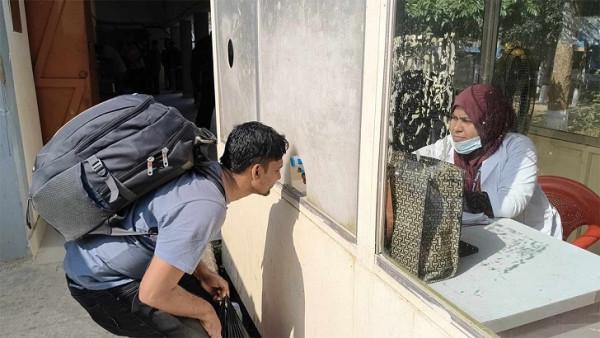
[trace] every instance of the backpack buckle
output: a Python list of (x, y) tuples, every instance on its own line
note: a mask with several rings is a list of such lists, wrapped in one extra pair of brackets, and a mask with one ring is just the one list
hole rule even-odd
[(108, 174), (108, 172), (102, 162), (97, 156), (93, 155), (86, 160), (90, 165), (91, 167), (99, 176), (104, 177)]

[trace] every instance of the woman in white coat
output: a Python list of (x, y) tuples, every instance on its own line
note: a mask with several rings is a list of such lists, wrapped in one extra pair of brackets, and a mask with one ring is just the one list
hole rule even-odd
[(464, 213), (463, 221), (473, 220), (488, 221), (488, 217), (511, 218), (556, 238), (562, 239), (562, 229), (559, 215), (555, 208), (551, 205), (537, 182), (537, 157), (534, 145), (530, 139), (524, 135), (508, 132), (515, 125), (515, 114), (510, 104), (496, 87), (480, 84), (467, 87), (456, 97), (449, 126), (450, 134), (436, 143), (417, 150), (418, 154), (435, 158), (453, 163), (465, 171), (465, 196), (487, 191), (493, 214), (474, 214)]

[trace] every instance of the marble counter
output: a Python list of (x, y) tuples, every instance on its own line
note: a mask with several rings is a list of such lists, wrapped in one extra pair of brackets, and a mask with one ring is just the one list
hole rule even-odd
[(448, 280), (432, 283), (431, 287), (472, 317), (496, 332), (503, 331), (552, 316), (600, 302), (600, 256), (581, 249), (543, 234), (527, 226), (509, 219), (501, 219), (489, 225), (463, 227), (461, 239), (480, 248), (478, 253), (467, 257), (461, 258), (456, 276)]

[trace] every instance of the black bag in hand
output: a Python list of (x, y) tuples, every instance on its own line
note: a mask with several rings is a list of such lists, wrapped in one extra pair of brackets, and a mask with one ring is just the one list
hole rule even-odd
[(222, 328), (222, 337), (225, 338), (250, 338), (250, 337), (244, 326), (242, 320), (238, 316), (235, 309), (230, 301), (229, 297), (225, 297), (223, 300), (219, 301), (218, 312), (218, 316), (221, 322)]

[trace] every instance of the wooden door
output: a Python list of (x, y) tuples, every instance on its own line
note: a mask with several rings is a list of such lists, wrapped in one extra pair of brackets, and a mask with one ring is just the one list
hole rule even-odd
[(45, 144), (62, 125), (97, 101), (94, 93), (95, 83), (94, 68), (90, 66), (93, 59), (93, 46), (90, 39), (89, 1), (69, 0), (25, 0), (29, 40), (43, 139)]

